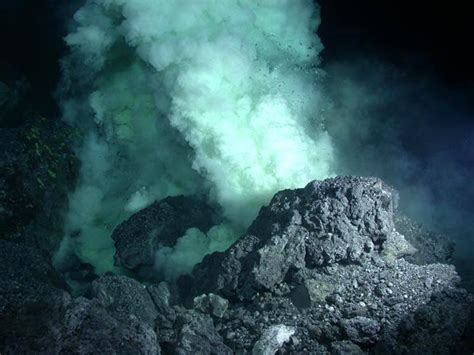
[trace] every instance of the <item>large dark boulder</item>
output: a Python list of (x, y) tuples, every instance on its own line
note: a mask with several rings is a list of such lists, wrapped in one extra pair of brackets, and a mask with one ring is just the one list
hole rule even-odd
[(103, 307), (102, 303), (96, 299), (90, 300), (80, 297), (69, 302), (64, 312), (62, 322), (56, 325), (57, 337), (52, 337), (48, 353), (65, 354), (160, 354), (160, 349), (154, 329), (131, 314), (125, 319), (115, 317)]
[(51, 265), (46, 255), (34, 248), (11, 242), (0, 240), (0, 353), (7, 353), (8, 348), (13, 353), (20, 353), (28, 351), (39, 351), (48, 345), (46, 339), (50, 334), (52, 324), (61, 320), (61, 305), (64, 299), (68, 297), (67, 293), (59, 289), (66, 285)]
[(136, 213), (117, 227), (112, 234), (116, 250), (115, 259), (116, 264), (130, 270), (137, 271), (141, 268), (153, 266), (155, 254), (160, 247), (174, 246), (178, 238), (182, 237), (189, 228), (195, 227), (205, 232), (213, 225), (214, 211), (207, 203), (197, 197), (173, 196), (156, 202), (144, 209)]
[(157, 310), (150, 294), (144, 286), (137, 281), (128, 277), (116, 275), (107, 275), (95, 280), (92, 284), (92, 294), (103, 306), (108, 312), (116, 318), (126, 322), (132, 315), (140, 321), (153, 327), (158, 314)]
[(394, 258), (411, 250), (410, 246), (402, 236), (394, 230), (393, 214), (398, 196), (394, 190), (377, 178), (362, 178), (342, 177), (338, 178), (312, 182), (302, 189), (286, 190), (277, 193), (268, 206), (263, 208), (244, 236), (233, 245), (228, 251), (207, 256), (202, 263), (195, 268), (194, 275), (198, 289), (203, 292), (222, 292), (228, 295), (236, 295), (240, 298), (250, 298), (258, 290), (270, 289), (284, 280), (289, 270), (307, 267), (327, 266), (336, 263), (357, 263), (375, 252), (388, 258)]
[(176, 322), (179, 330), (177, 346), (175, 353), (180, 355), (193, 354), (208, 354), (212, 355), (229, 354), (233, 354), (232, 350), (223, 343), (223, 339), (215, 329), (212, 318), (208, 315), (191, 310), (181, 312)]
[(66, 290), (67, 286), (51, 265), (49, 257), (38, 249), (16, 243), (0, 240), (0, 317), (0, 353), (5, 354), (35, 353), (50, 354), (119, 354), (126, 353), (149, 354), (159, 354), (160, 349), (154, 329), (154, 317), (157, 313), (153, 303), (145, 288), (136, 281), (123, 277), (106, 277), (96, 281), (94, 289), (98, 297), (90, 300), (81, 297), (74, 300)]
[[(311, 183), (302, 189), (287, 190), (277, 193), (268, 206), (264, 207), (246, 233), (226, 252), (209, 255), (193, 271), (193, 295), (215, 293), (231, 301), (222, 319), (214, 318), (215, 325), (229, 347), (235, 351), (250, 352), (267, 328), (274, 326), (292, 326), (296, 331), (282, 346), (282, 353), (360, 353), (370, 351), (409, 353), (456, 353), (469, 347), (460, 343), (472, 333), (468, 330), (473, 298), (459, 286), (460, 279), (453, 266), (436, 263), (427, 264), (435, 255), (431, 246), (421, 253), (424, 265), (413, 264), (413, 257), (418, 252), (396, 229), (394, 216), (398, 195), (392, 188), (376, 178), (340, 177)], [(182, 293), (189, 289), (185, 283), (190, 278), (180, 280), (184, 286)], [(411, 240), (419, 241), (422, 235), (410, 235)]]

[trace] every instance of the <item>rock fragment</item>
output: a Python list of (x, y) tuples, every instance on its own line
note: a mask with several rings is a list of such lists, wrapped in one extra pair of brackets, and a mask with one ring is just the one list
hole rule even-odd
[(153, 266), (156, 251), (163, 246), (174, 246), (178, 238), (182, 237), (189, 228), (195, 227), (205, 232), (213, 225), (214, 211), (208, 204), (196, 197), (174, 196), (156, 202), (135, 214), (115, 228), (112, 237), (116, 249), (115, 260), (116, 264), (132, 271), (137, 271), (141, 268), (149, 268)]
[(252, 355), (273, 355), (281, 348), (283, 344), (289, 341), (291, 337), (295, 332), (294, 328), (283, 325), (274, 325), (265, 330), (258, 341), (255, 344), (252, 350)]

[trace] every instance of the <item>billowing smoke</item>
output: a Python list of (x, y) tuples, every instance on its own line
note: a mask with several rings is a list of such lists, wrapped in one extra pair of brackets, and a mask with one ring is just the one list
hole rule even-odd
[(224, 222), (205, 235), (197, 230), (189, 230), (174, 248), (163, 250), (157, 256), (157, 271), (169, 278), (187, 271), (207, 253), (226, 248), (253, 219), (262, 205), (278, 190), (303, 186), (310, 180), (325, 178), (333, 174), (333, 150), (331, 141), (324, 127), (321, 82), (322, 73), (317, 67), (322, 46), (315, 33), (319, 24), (319, 12), (311, 0), (90, 0), (74, 15), (75, 29), (65, 39), (72, 52), (63, 62), (64, 75), (61, 93), (64, 118), (76, 127), (81, 138), (77, 150), (83, 164), (77, 189), (72, 193), (65, 223), (66, 236), (56, 259), (58, 265), (74, 253), (83, 261), (92, 264), (99, 274), (113, 269), (113, 244), (110, 237), (113, 228), (131, 214), (158, 199), (177, 194), (203, 194), (222, 210)]

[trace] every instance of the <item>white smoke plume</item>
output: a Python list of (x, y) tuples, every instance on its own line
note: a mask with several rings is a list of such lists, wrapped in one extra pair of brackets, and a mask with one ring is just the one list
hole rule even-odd
[[(206, 194), (211, 202), (221, 207), (226, 221), (224, 226), (217, 227), (221, 232), (204, 236), (196, 231), (189, 232), (175, 249), (182, 245), (195, 254), (197, 250), (189, 247), (189, 241), (195, 240), (200, 244), (199, 255), (193, 255), (194, 264), (211, 251), (222, 249), (238, 237), (239, 231), (250, 223), (260, 209), (277, 190), (304, 186), (308, 181), (333, 175), (333, 146), (325, 130), (322, 112), (323, 102), (318, 56), (323, 47), (315, 33), (319, 24), (319, 10), (311, 0), (89, 0), (74, 16), (75, 28), (65, 39), (72, 52), (63, 62), (62, 105), (65, 119), (79, 129), (83, 136), (78, 151), (82, 164), (80, 180), (70, 199), (70, 208), (65, 222), (66, 236), (56, 259), (59, 264), (73, 250), (83, 261), (93, 264), (99, 274), (113, 269), (113, 246), (110, 236), (112, 229), (131, 214), (158, 199), (177, 194)], [(187, 259), (181, 250), (167, 250), (157, 256), (157, 268), (167, 275), (189, 271), (192, 265), (184, 268), (178, 264)], [(222, 238), (225, 242), (202, 243), (205, 238)], [(238, 235), (224, 236), (222, 231), (230, 231)]]

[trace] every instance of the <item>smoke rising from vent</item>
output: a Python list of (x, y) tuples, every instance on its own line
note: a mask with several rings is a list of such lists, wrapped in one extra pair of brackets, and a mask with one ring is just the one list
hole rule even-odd
[[(72, 52), (63, 62), (62, 105), (65, 119), (76, 127), (82, 136), (76, 150), (82, 161), (81, 175), (76, 190), (72, 193), (65, 223), (66, 236), (55, 261), (60, 265), (74, 252), (82, 261), (93, 264), (98, 274), (113, 269), (113, 246), (110, 235), (115, 226), (136, 211), (168, 195), (203, 194), (223, 211), (223, 223), (207, 236), (190, 230), (173, 250), (166, 250), (157, 256), (157, 270), (168, 277), (188, 271), (189, 266), (178, 273), (187, 251), (194, 253), (191, 260), (198, 262), (206, 253), (224, 248), (253, 220), (259, 210), (278, 190), (303, 186), (310, 180), (326, 178), (334, 174), (333, 143), (324, 128), (322, 82), (318, 56), (323, 47), (315, 33), (319, 24), (319, 11), (310, 0), (205, 0), (201, 1), (135, 0), (90, 0), (75, 14), (75, 29), (65, 39)], [(193, 239), (200, 248), (189, 247)]]

